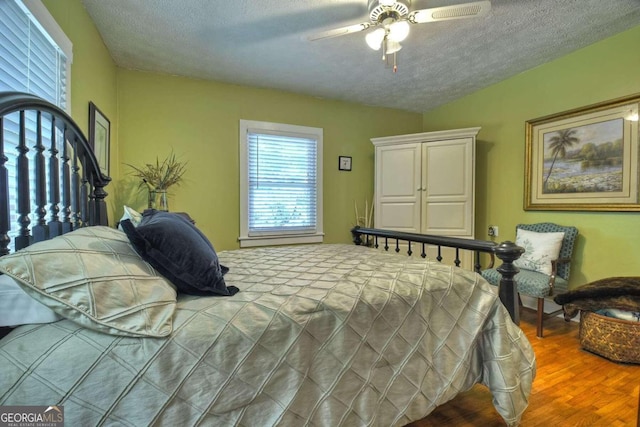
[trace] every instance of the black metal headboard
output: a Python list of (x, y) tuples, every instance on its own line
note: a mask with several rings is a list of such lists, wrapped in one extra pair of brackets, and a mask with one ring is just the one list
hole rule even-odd
[[(86, 138), (74, 120), (64, 111), (52, 104), (32, 94), (16, 92), (0, 92), (0, 256), (8, 254), (12, 245), (17, 250), (36, 242), (48, 239), (87, 225), (108, 225), (105, 198), (107, 194), (104, 189), (112, 179), (101, 173), (97, 160)], [(16, 233), (13, 245), (10, 237), (12, 229)]]

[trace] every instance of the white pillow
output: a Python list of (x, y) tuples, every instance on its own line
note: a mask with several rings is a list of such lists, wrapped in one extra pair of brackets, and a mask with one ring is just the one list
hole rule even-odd
[(51, 323), (63, 318), (49, 308), (27, 294), (16, 282), (13, 278), (7, 275), (0, 275), (0, 326), (16, 326), (24, 324)]
[(523, 247), (526, 251), (519, 259), (514, 262), (514, 265), (520, 268), (537, 271), (545, 274), (550, 275), (552, 270), (551, 261), (558, 258), (565, 232), (546, 232), (540, 233), (521, 229), (517, 229), (516, 241), (516, 245)]
[(120, 222), (125, 221), (123, 220), (129, 219), (134, 227), (137, 227), (140, 223), (142, 219), (142, 214), (136, 211), (136, 210), (125, 205), (124, 208), (124, 213), (118, 224), (118, 230), (123, 231), (122, 227), (120, 226)]

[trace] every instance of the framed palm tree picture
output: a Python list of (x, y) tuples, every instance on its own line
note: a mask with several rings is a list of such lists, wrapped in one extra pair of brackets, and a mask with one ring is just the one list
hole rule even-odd
[(588, 106), (531, 120), (526, 122), (525, 179), (524, 210), (581, 210), (614, 211), (640, 211), (639, 180), (638, 114), (640, 99), (640, 94)]

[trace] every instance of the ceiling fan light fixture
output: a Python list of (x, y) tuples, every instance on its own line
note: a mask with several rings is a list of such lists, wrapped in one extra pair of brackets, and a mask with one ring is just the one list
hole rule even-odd
[(387, 38), (385, 42), (385, 53), (388, 55), (393, 54), (397, 52), (402, 49), (402, 47), (399, 42), (391, 40), (392, 39)]
[(365, 37), (366, 42), (371, 49), (375, 50), (379, 50), (385, 37), (385, 31), (382, 27), (368, 33)]
[(397, 21), (393, 23), (389, 26), (389, 33), (388, 38), (395, 42), (400, 42), (406, 39), (410, 31), (410, 25), (407, 21), (403, 20), (401, 21)]

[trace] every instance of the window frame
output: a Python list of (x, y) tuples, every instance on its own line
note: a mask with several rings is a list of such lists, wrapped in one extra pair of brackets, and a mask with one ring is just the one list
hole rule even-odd
[[(323, 179), (322, 175), (323, 165), (323, 129), (319, 128), (270, 122), (246, 120), (241, 119), (239, 129), (240, 181), (240, 231), (239, 242), (241, 248), (274, 245), (322, 243), (324, 238), (323, 225)], [(249, 129), (253, 132), (262, 132), (274, 135), (280, 133), (284, 136), (294, 134), (316, 140), (316, 233), (293, 233), (289, 231), (266, 235), (249, 236), (249, 181), (248, 136)]]

